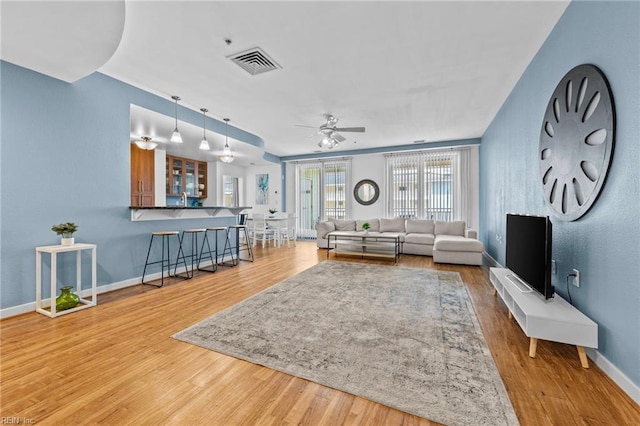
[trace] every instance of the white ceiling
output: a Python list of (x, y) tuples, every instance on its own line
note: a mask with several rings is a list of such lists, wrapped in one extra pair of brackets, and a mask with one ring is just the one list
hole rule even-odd
[[(97, 69), (103, 73), (162, 96), (180, 95), (183, 105), (196, 111), (205, 106), (213, 118), (231, 117), (233, 125), (263, 138), (267, 152), (280, 156), (308, 154), (316, 150), (320, 137), (311, 129), (295, 125), (321, 126), (324, 112), (339, 117), (338, 127), (365, 126), (367, 133), (342, 133), (347, 139), (336, 150), (369, 148), (480, 137), (565, 9), (569, 1), (507, 1), (315, 2), (305, 1), (265, 2), (126, 1), (124, 30), (118, 35), (117, 22), (112, 24), (113, 34), (82, 34), (84, 45), (104, 46), (122, 38), (112, 57)], [(33, 50), (33, 41), (22, 46), (21, 37), (6, 37), (5, 22), (26, 20), (26, 16), (50, 13), (36, 1), (26, 14), (15, 15), (17, 7), (7, 8), (2, 1), (2, 59), (46, 73), (48, 57), (21, 63), (21, 57), (5, 57), (7, 46), (14, 52), (26, 47)], [(259, 46), (280, 65), (281, 69), (252, 76), (229, 60), (227, 56)], [(77, 23), (86, 22), (96, 25), (104, 21), (98, 3), (87, 2), (71, 15)], [(65, 24), (56, 28), (58, 40), (77, 41), (76, 25)], [(83, 55), (69, 54), (67, 49), (59, 52), (70, 68), (86, 63)], [(48, 38), (39, 27), (31, 27), (32, 37)], [(20, 21), (12, 26), (15, 33)]]
[[(233, 164), (245, 167), (252, 165), (265, 165), (274, 164), (262, 158), (263, 150), (256, 146), (238, 141), (232, 138), (226, 138), (224, 134), (219, 134), (208, 129), (204, 132), (202, 125), (198, 126), (179, 120), (178, 127), (183, 139), (183, 144), (171, 143), (169, 139), (175, 127), (175, 118), (152, 111), (136, 105), (130, 105), (130, 137), (132, 142), (139, 141), (141, 136), (151, 137), (153, 142), (159, 143), (157, 149), (163, 149), (169, 154), (204, 161), (217, 161), (218, 156), (222, 154), (225, 143), (228, 142), (234, 156)], [(199, 146), (204, 133), (211, 148), (207, 151), (200, 150)], [(229, 126), (234, 125), (230, 121)]]

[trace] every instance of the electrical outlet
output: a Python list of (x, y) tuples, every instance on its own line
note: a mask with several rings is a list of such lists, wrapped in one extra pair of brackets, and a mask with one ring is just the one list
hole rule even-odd
[(580, 275), (579, 270), (575, 269), (573, 269), (573, 274), (575, 274), (575, 276), (573, 280), (573, 285), (577, 287), (580, 287)]
[(557, 264), (556, 260), (552, 260), (551, 262), (552, 274), (555, 275), (557, 274)]

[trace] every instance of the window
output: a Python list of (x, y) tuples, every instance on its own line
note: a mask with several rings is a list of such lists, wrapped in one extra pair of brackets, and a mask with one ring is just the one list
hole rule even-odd
[(296, 169), (296, 183), (297, 187), (296, 214), (298, 218), (299, 237), (304, 238), (316, 238), (315, 226), (318, 221), (330, 219), (346, 219), (349, 213), (349, 181), (350, 159), (340, 159), (314, 162), (298, 163)]
[(239, 206), (239, 178), (231, 176), (223, 175), (223, 203), (222, 205), (226, 207)]
[(454, 220), (466, 220), (466, 208), (467, 202), (462, 200), (468, 196), (464, 182), (468, 182), (468, 169), (460, 167), (462, 156), (468, 155), (467, 148), (441, 151), (424, 151), (401, 154), (390, 154), (386, 156), (387, 174), (387, 217), (424, 218), (447, 221)]

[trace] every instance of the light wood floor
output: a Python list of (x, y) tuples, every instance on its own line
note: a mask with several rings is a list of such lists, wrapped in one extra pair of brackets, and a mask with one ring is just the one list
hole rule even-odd
[[(89, 424), (181, 425), (350, 424), (432, 424), (427, 421), (345, 393), (172, 339), (173, 334), (195, 323), (325, 259), (326, 251), (316, 249), (315, 243), (298, 243), (297, 247), (259, 249), (255, 263), (244, 262), (234, 268), (224, 267), (214, 274), (203, 274), (189, 281), (178, 280), (161, 289), (137, 286), (99, 296), (99, 306), (54, 319), (34, 313), (1, 320), (1, 416), (54, 425)], [(582, 369), (574, 347), (540, 341), (536, 360), (528, 357), (528, 342), (516, 323), (508, 319), (507, 311), (501, 301), (493, 297), (486, 268), (433, 264), (430, 257), (404, 255), (397, 265), (459, 271), (469, 289), (483, 332), (521, 423), (525, 425), (569, 424), (640, 425), (640, 408), (593, 364), (589, 370)], [(391, 264), (386, 261), (367, 261), (371, 263)]]

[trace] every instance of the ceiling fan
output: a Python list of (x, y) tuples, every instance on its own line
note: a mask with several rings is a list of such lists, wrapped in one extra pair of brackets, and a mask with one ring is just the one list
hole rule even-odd
[[(326, 147), (330, 149), (342, 142), (347, 140), (337, 132), (365, 132), (365, 127), (347, 127), (341, 128), (335, 127), (339, 119), (330, 114), (323, 114), (326, 122), (320, 126), (317, 133), (323, 136), (323, 138), (318, 144), (319, 147)], [(305, 127), (316, 128), (312, 126), (296, 125), (299, 127)]]

